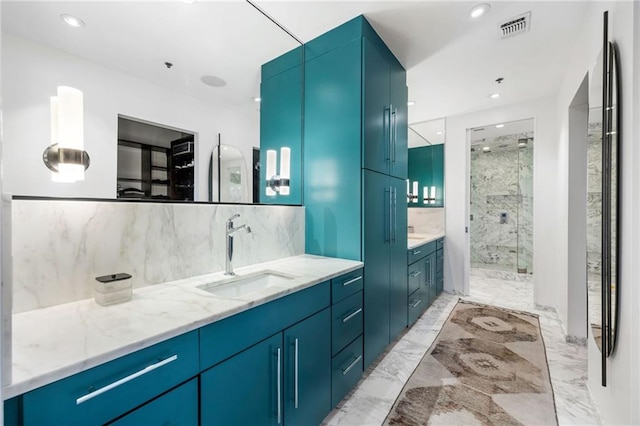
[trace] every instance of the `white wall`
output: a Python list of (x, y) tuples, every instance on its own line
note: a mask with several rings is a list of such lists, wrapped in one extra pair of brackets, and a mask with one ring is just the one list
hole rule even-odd
[[(640, 350), (640, 324), (638, 310), (640, 303), (640, 267), (637, 260), (640, 244), (640, 204), (638, 200), (640, 176), (637, 165), (640, 160), (640, 150), (636, 147), (640, 137), (638, 124), (640, 111), (638, 89), (640, 45), (638, 31), (640, 10), (640, 4), (636, 2), (608, 2), (604, 3), (592, 3), (590, 11), (585, 18), (583, 31), (558, 96), (559, 137), (558, 141), (564, 168), (568, 151), (568, 136), (569, 128), (568, 107), (586, 72), (592, 70), (602, 45), (602, 10), (610, 10), (610, 36), (619, 46), (622, 83), (622, 127), (621, 132), (622, 154), (622, 233), (620, 240), (622, 247), (620, 284), (620, 324), (616, 352), (607, 362), (608, 380), (607, 388), (601, 386), (600, 353), (590, 333), (588, 337), (588, 379), (589, 387), (604, 424), (640, 424), (640, 412), (638, 408), (640, 380), (638, 365)], [(559, 188), (566, 201), (567, 187), (564, 182)], [(563, 286), (556, 289), (557, 293), (567, 293)], [(567, 303), (576, 303), (572, 298)]]
[[(226, 105), (203, 101), (174, 92), (132, 76), (106, 68), (72, 55), (11, 35), (5, 34), (2, 40), (4, 113), (3, 164), (4, 191), (19, 195), (35, 195), (116, 198), (117, 128), (118, 114), (197, 133), (196, 154), (197, 158), (196, 200), (208, 200), (208, 167), (211, 151), (217, 143), (217, 134), (221, 133), (223, 143), (240, 147), (246, 161), (251, 164), (253, 146), (259, 146), (259, 118), (257, 110), (253, 116), (245, 116)], [(50, 172), (44, 165), (41, 157), (50, 140), (49, 97), (55, 95), (57, 85), (66, 85), (78, 88), (84, 92), (85, 148), (91, 157), (91, 164), (84, 181), (73, 184), (51, 183)]]
[(469, 234), (464, 231), (469, 225), (469, 183), (468, 175), (470, 156), (467, 129), (505, 122), (534, 118), (534, 187), (533, 240), (534, 253), (533, 264), (536, 302), (542, 305), (554, 306), (553, 287), (559, 285), (560, 277), (556, 275), (562, 261), (559, 255), (553, 248), (557, 246), (558, 212), (554, 210), (558, 205), (556, 190), (558, 172), (557, 157), (555, 104), (553, 99), (540, 99), (447, 118), (446, 123), (447, 142), (445, 146), (445, 183), (447, 204), (446, 215), (446, 231), (447, 241), (445, 257), (445, 290), (468, 294)]

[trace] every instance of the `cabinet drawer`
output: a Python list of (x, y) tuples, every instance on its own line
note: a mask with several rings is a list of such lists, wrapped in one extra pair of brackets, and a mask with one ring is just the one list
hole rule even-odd
[(436, 249), (439, 250), (443, 249), (444, 247), (444, 237), (443, 237), (436, 240)]
[(198, 333), (194, 331), (155, 345), (27, 393), (23, 397), (23, 425), (47, 425), (80, 424), (84, 425), (103, 424), (142, 404), (198, 374)]
[(363, 293), (360, 291), (336, 304), (332, 308), (332, 356), (340, 351), (363, 332)]
[(114, 426), (135, 426), (144, 425), (148, 426), (155, 425), (197, 426), (199, 414), (198, 409), (198, 379), (194, 378), (186, 383), (157, 398), (114, 422), (108, 424)]
[(409, 326), (413, 325), (417, 320), (420, 316), (424, 309), (427, 305), (427, 301), (424, 296), (429, 294), (422, 289), (418, 289), (411, 294), (408, 298), (408, 320)]
[(331, 302), (335, 304), (337, 302), (363, 289), (364, 279), (364, 269), (359, 269), (331, 280), (332, 293), (331, 298)]
[(427, 255), (431, 253), (436, 250), (436, 243), (437, 242), (434, 241), (424, 244), (413, 249), (408, 250), (408, 264), (411, 264), (423, 258)]
[(332, 406), (336, 406), (353, 387), (357, 384), (363, 373), (363, 338), (361, 336), (349, 345), (332, 359)]
[(420, 284), (424, 279), (423, 273), (422, 262), (416, 262), (408, 266), (408, 294), (410, 294), (417, 290), (420, 286)]

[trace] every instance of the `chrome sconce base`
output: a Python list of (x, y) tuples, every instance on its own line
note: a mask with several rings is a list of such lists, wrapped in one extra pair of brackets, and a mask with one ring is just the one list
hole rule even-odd
[(283, 187), (289, 188), (290, 184), (290, 179), (282, 178), (278, 175), (274, 175), (266, 182), (267, 186), (267, 187), (276, 192), (280, 192)]
[(84, 170), (87, 170), (90, 164), (90, 158), (87, 151), (69, 148), (61, 148), (56, 144), (52, 144), (45, 149), (43, 153), (43, 161), (47, 167), (53, 172), (58, 172), (58, 164), (71, 164), (84, 166)]

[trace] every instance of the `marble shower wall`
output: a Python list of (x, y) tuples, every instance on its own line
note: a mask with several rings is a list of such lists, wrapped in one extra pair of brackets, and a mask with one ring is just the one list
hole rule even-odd
[[(471, 154), (471, 210), (472, 218), (470, 222), (471, 240), (471, 267), (496, 269), (515, 272), (519, 269), (526, 269), (527, 273), (532, 274), (533, 234), (533, 143), (530, 138), (526, 148), (518, 148), (518, 139), (534, 137), (532, 132), (500, 137), (477, 146)], [(506, 223), (501, 223), (501, 213), (507, 213)], [(489, 146), (493, 149), (487, 153), (482, 151), (482, 146)]]
[(589, 127), (587, 145), (587, 230), (586, 234), (587, 240), (587, 273), (589, 282), (597, 282), (599, 286), (601, 271), (601, 263), (602, 199), (602, 134), (601, 123), (589, 123)]
[(93, 297), (94, 277), (123, 271), (133, 275), (133, 287), (137, 288), (217, 271), (224, 270), (225, 238), (225, 221), (236, 213), (241, 214), (234, 225), (248, 224), (253, 233), (238, 232), (235, 237), (234, 267), (263, 262), (304, 253), (304, 208), (292, 206), (270, 206), (146, 203), (48, 200), (12, 200), (13, 312), (17, 313)]
[(408, 225), (413, 226), (415, 233), (428, 234), (444, 234), (445, 230), (445, 208), (408, 208)]

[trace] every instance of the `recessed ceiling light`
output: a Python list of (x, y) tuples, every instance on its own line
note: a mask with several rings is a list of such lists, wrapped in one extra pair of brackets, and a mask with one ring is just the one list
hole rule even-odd
[(78, 28), (81, 27), (85, 27), (85, 24), (83, 20), (77, 17), (67, 14), (61, 14), (60, 17), (62, 20), (70, 26)]
[(209, 75), (208, 75), (201, 77), (201, 81), (205, 84), (214, 87), (222, 87), (226, 85), (226, 82), (222, 79), (218, 77)]
[(408, 101), (407, 104), (408, 106), (412, 106), (415, 105), (415, 101)]
[(444, 133), (441, 131), (436, 132), (437, 135), (441, 135)]
[(469, 13), (470, 13), (471, 18), (477, 18), (489, 12), (491, 8), (490, 4), (485, 3), (484, 3), (477, 5), (472, 8)]
[(259, 97), (256, 97), (252, 98), (254, 102), (261, 102), (261, 98)]
[(503, 128), (504, 126), (504, 124), (499, 124), (494, 127), (498, 128)]
[(496, 99), (500, 97), (502, 95), (499, 93), (494, 93), (489, 96), (489, 97), (493, 99)]
[(491, 148), (487, 146), (486, 146), (482, 148), (483, 152), (490, 152), (491, 150)]

